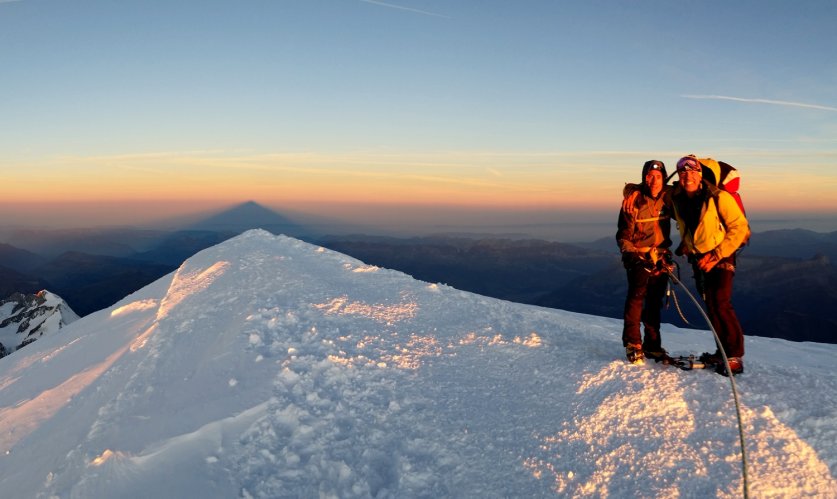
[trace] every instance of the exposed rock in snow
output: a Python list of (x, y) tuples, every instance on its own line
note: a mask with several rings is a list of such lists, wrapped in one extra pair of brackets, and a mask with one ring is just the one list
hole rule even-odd
[(28, 296), (17, 292), (0, 301), (0, 356), (6, 355), (44, 336), (53, 334), (63, 327), (79, 319), (63, 299), (48, 291), (44, 290)]

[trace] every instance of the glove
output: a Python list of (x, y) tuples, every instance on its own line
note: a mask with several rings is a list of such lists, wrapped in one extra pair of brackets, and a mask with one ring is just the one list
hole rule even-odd
[(719, 260), (717, 256), (713, 253), (704, 254), (697, 262), (698, 267), (704, 272), (708, 272), (714, 268), (718, 264)]

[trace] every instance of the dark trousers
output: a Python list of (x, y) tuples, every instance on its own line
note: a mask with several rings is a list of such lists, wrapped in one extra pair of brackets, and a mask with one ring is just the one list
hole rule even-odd
[[(717, 333), (727, 357), (742, 357), (744, 353), (744, 334), (732, 304), (732, 294), (734, 271), (728, 267), (734, 263), (733, 258), (723, 260), (707, 274), (695, 268), (695, 275), (698, 280), (698, 289), (702, 295), (707, 308), (707, 312), (713, 327)], [(701, 273), (703, 282), (701, 286)]]
[[(624, 321), (622, 337), (624, 347), (630, 344), (642, 344), (645, 349), (658, 351), (662, 348), (660, 334), (660, 316), (667, 285), (668, 276), (664, 274), (654, 275), (638, 264), (627, 269), (628, 289), (624, 309)], [(640, 331), (640, 322), (644, 327), (645, 339), (643, 342)]]

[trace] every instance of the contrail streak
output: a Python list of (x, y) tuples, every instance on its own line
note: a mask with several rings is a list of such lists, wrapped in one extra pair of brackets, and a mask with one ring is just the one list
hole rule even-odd
[(794, 102), (764, 99), (754, 99), (725, 96), (715, 95), (682, 95), (682, 97), (693, 99), (729, 100), (739, 102), (765, 104), (806, 108), (837, 112), (837, 108), (834, 107)]
[(417, 9), (374, 0), (360, 0), (363, 2), (386, 7), (402, 10), (425, 15), (447, 19), (450, 19), (450, 17), (443, 15)]

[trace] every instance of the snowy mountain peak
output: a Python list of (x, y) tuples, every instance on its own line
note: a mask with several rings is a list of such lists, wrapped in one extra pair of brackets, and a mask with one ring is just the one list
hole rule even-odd
[[(656, 365), (636, 366), (623, 362), (619, 321), (505, 302), (423, 282), (287, 237), (251, 231), (194, 255), (174, 272), (107, 309), (85, 317), (0, 363), (0, 490), (10, 497), (367, 497), (737, 496), (743, 489), (738, 434), (727, 380), (710, 372), (686, 372)], [(752, 496), (835, 496), (837, 393), (833, 346), (748, 338), (747, 372), (738, 379), (745, 419)], [(701, 352), (712, 345), (709, 333), (664, 326), (664, 346), (675, 352)]]
[(35, 294), (26, 295), (21, 293), (15, 293), (4, 299), (0, 300), (0, 358), (44, 336), (53, 334), (63, 327), (79, 319), (63, 299), (49, 291), (43, 290)]

